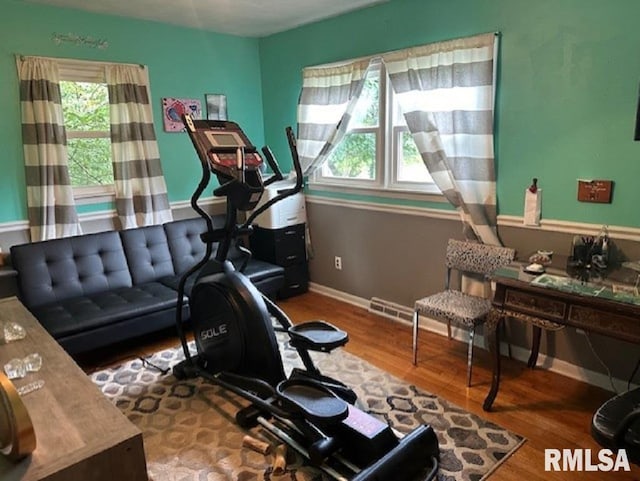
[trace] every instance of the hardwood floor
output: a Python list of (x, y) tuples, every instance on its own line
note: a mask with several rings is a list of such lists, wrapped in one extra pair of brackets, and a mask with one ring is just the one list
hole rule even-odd
[[(539, 369), (529, 370), (524, 363), (504, 358), (501, 387), (491, 413), (482, 411), (482, 404), (490, 386), (491, 376), (490, 361), (486, 351), (479, 349), (475, 351), (472, 387), (466, 388), (466, 345), (426, 331), (421, 332), (418, 365), (414, 366), (411, 361), (411, 327), (373, 314), (361, 308), (311, 292), (278, 303), (296, 323), (313, 319), (323, 319), (349, 332), (350, 340), (345, 349), (393, 375), (450, 401), (465, 409), (527, 438), (523, 446), (491, 475), (491, 481), (515, 480), (621, 480), (640, 480), (640, 467), (632, 465), (630, 472), (545, 472), (544, 449), (591, 449), (596, 464), (598, 447), (589, 434), (592, 412), (613, 394), (606, 391), (560, 375)], [(80, 360), (81, 365), (89, 371), (123, 359), (151, 353), (178, 342), (174, 336), (166, 335), (151, 340), (143, 346), (128, 346), (124, 350), (94, 359)]]

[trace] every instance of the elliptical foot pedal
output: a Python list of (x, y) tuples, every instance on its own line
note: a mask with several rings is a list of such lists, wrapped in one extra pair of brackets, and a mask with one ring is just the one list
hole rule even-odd
[(276, 389), (279, 397), (290, 408), (300, 413), (306, 418), (318, 423), (327, 424), (334, 424), (339, 422), (346, 418), (349, 413), (348, 404), (342, 399), (337, 396), (331, 391), (323, 386), (310, 380), (297, 379), (295, 380), (286, 380), (279, 383)]
[(321, 384), (343, 400), (352, 405), (356, 403), (357, 399), (357, 395), (353, 390), (343, 383), (333, 378), (325, 376), (318, 372), (310, 372), (306, 370), (298, 368), (293, 368), (289, 377), (289, 380), (309, 380), (315, 383), (319, 383)]
[(310, 321), (295, 325), (288, 329), (291, 341), (293, 347), (316, 351), (329, 352), (334, 349), (345, 345), (348, 341), (348, 334), (334, 326), (324, 321)]
[[(439, 467), (439, 445), (437, 437), (432, 427), (428, 425), (420, 425), (407, 435), (392, 449), (375, 462), (368, 466), (351, 479), (351, 481), (377, 481), (393, 479), (413, 479), (418, 473), (426, 481), (430, 481), (436, 479)], [(419, 473), (427, 468), (429, 473)]]

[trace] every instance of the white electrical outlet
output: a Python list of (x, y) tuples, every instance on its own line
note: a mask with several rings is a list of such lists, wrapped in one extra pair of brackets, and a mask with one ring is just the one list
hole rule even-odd
[(335, 269), (340, 270), (342, 270), (342, 258), (338, 256), (335, 256), (334, 263)]

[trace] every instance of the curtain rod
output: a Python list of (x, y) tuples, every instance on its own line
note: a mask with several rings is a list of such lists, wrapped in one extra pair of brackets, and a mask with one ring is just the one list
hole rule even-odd
[(143, 69), (147, 66), (139, 63), (111, 62), (90, 60), (86, 60), (70, 58), (60, 57), (51, 57), (37, 56), (18, 54), (14, 54), (22, 61), (28, 58), (43, 59), (50, 60), (73, 63), (88, 63), (106, 65), (120, 65), (137, 66)]
[[(375, 54), (362, 56), (344, 60), (322, 64), (310, 65), (303, 67), (302, 71), (307, 68), (323, 67), (327, 68), (338, 67), (354, 62), (361, 61), (395, 53), (409, 48), (416, 47), (416, 45), (407, 47)], [(488, 34), (492, 32), (483, 33), (450, 39), (431, 42), (429, 43), (434, 43), (445, 42), (467, 38), (480, 36)], [(497, 37), (501, 36), (501, 31), (494, 31), (493, 34)], [(430, 44), (422, 44), (426, 46)]]

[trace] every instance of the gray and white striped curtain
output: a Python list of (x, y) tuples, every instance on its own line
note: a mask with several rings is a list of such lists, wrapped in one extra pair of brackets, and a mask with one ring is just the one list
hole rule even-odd
[(61, 100), (59, 73), (56, 63), (47, 59), (30, 57), (17, 58), (20, 92), (23, 142), (26, 176), (28, 216), (32, 241), (38, 241), (81, 234), (69, 173), (65, 131)]
[(411, 48), (383, 55), (390, 81), (413, 137), (432, 178), (443, 194), (460, 212), (467, 238), (475, 238), (487, 244), (500, 245), (496, 230), (497, 223), (493, 131), (496, 52), (498, 38), (493, 33)]
[(173, 220), (163, 173), (154, 128), (147, 71), (146, 67), (131, 65), (107, 65), (105, 73), (109, 94), (111, 125), (111, 138), (114, 178), (116, 194), (116, 208), (123, 229), (163, 223)]
[(298, 131), (297, 148), (304, 176), (309, 176), (326, 161), (334, 146), (338, 144), (346, 132), (353, 109), (361, 92), (369, 63), (369, 58), (334, 67), (311, 67), (303, 69), (303, 84), (298, 105)]

